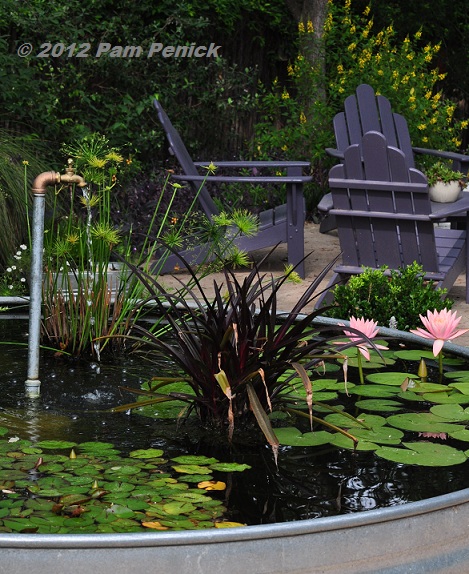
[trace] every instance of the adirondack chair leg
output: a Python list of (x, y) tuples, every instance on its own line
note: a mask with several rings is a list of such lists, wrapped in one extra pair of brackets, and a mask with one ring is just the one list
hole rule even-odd
[(347, 278), (344, 274), (334, 273), (331, 277), (329, 282), (325, 288), (321, 293), (316, 301), (314, 308), (318, 309), (332, 304), (334, 298), (333, 293), (333, 289), (336, 285), (344, 283)]
[[(293, 183), (287, 185), (287, 240), (288, 262), (295, 267), (295, 270), (303, 280), (305, 277), (304, 252), (304, 237), (305, 215), (303, 189), (301, 182), (297, 184)], [(302, 176), (302, 167), (289, 167), (287, 171), (288, 176)], [(300, 201), (304, 205), (300, 208)]]
[(468, 239), (469, 229), (469, 212), (467, 212), (466, 215), (466, 239), (465, 243), (466, 253), (466, 303), (469, 303), (469, 247), (468, 243), (469, 243)]

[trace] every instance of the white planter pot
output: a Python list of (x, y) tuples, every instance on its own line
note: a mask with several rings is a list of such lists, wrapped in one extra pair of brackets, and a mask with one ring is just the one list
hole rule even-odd
[[(94, 275), (90, 272), (85, 273), (79, 278), (76, 272), (69, 271), (65, 276), (62, 272), (58, 272), (55, 284), (56, 288), (68, 293), (69, 287), (74, 293), (78, 293), (78, 282), (84, 287), (89, 280), (90, 284), (94, 279)], [(129, 274), (129, 269), (121, 263), (109, 263), (107, 272), (106, 281), (108, 289), (113, 293), (118, 292), (123, 286)]]
[(455, 202), (458, 198), (460, 194), (462, 189), (459, 181), (447, 182), (449, 183), (439, 182), (429, 187), (429, 194), (431, 201), (442, 203), (448, 203)]

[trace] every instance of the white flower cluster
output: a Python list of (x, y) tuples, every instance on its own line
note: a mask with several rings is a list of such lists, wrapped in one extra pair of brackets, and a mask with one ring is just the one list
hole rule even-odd
[(23, 255), (27, 248), (26, 244), (21, 244), (19, 250), (12, 257), (19, 263), (16, 265), (11, 265), (5, 269), (5, 279), (9, 290), (13, 291), (14, 289), (19, 287), (19, 285), (15, 285), (15, 283), (25, 284), (27, 280), (25, 276), (25, 272), (20, 264)]

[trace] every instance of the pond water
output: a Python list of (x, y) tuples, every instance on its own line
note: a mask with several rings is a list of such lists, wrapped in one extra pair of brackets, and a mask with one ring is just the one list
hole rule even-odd
[[(222, 496), (228, 509), (228, 519), (248, 524), (257, 524), (297, 520), (370, 510), (420, 500), (469, 487), (469, 462), (441, 469), (398, 464), (387, 461), (370, 452), (355, 452), (326, 445), (319, 447), (281, 447), (276, 468), (271, 449), (257, 439), (250, 440), (249, 435), (237, 440), (230, 450), (216, 440), (210, 430), (200, 433), (192, 423), (178, 425), (173, 421), (160, 421), (137, 414), (111, 413), (104, 411), (133, 399), (128, 395), (123, 395), (119, 387), (123, 385), (137, 387), (149, 376), (149, 368), (130, 356), (115, 358), (102, 364), (72, 361), (52, 356), (52, 352), (44, 352), (41, 361), (40, 378), (42, 383), (40, 399), (24, 398), (24, 381), (26, 377), (27, 346), (0, 344), (0, 426), (6, 426), (12, 435), (31, 440), (62, 439), (76, 442), (99, 441), (111, 442), (124, 453), (139, 448), (161, 448), (167, 458), (185, 454), (207, 455), (222, 460), (249, 464), (252, 468), (243, 472), (222, 476), (229, 486)], [(0, 321), (0, 342), (14, 341), (26, 344), (28, 323), (24, 317)]]

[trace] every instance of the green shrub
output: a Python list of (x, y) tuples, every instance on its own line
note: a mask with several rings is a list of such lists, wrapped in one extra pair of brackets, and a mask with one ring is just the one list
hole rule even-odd
[(394, 326), (401, 330), (415, 328), (420, 325), (419, 314), (426, 314), (427, 310), (440, 310), (444, 308), (450, 309), (454, 302), (449, 299), (442, 300), (448, 291), (440, 288), (436, 289), (432, 283), (424, 279), (422, 267), (415, 262), (407, 267), (389, 271), (385, 266), (378, 270), (367, 268), (359, 275), (353, 276), (345, 285), (337, 285), (334, 289), (334, 297), (333, 306), (325, 315), (332, 317), (346, 319), (352, 316), (376, 320), (380, 326), (388, 326), (393, 316), (395, 320)]

